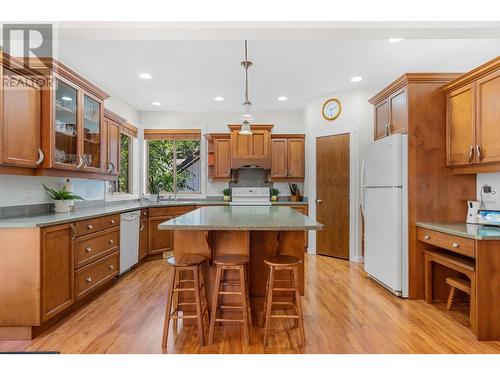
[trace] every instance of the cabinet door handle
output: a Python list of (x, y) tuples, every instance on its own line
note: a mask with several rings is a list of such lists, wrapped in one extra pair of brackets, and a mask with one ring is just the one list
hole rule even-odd
[(112, 173), (115, 169), (115, 167), (113, 163), (112, 162), (108, 162), (108, 166), (107, 171), (108, 173)]
[(140, 230), (142, 232), (144, 230), (145, 226), (146, 225), (142, 224)]
[(83, 155), (82, 154), (83, 161), (84, 159), (83, 169), (86, 169), (89, 163), (88, 158), (87, 156)]
[(93, 225), (92, 224), (88, 224), (87, 226), (88, 230), (92, 230), (93, 229)]
[(86, 282), (88, 283), (92, 282), (92, 278), (91, 277), (87, 277), (89, 278), (86, 278)]
[(70, 226), (72, 233), (72, 240), (75, 240), (76, 238), (76, 226), (74, 224), (70, 224)]
[(459, 243), (455, 242), (453, 242), (452, 247), (454, 248), (458, 248), (460, 246)]
[(425, 240), (429, 240), (430, 239), (430, 235), (428, 234), (427, 233), (424, 237)]
[(36, 163), (36, 165), (40, 165), (43, 161), (44, 159), (44, 155), (43, 151), (39, 148), (38, 149), (38, 155), (39, 157)]
[(111, 264), (109, 267), (110, 270), (113, 270), (114, 268), (113, 264), (112, 266)]
[(84, 160), (82, 156), (83, 155), (78, 155), (78, 159), (79, 161), (77, 165), (76, 164), (76, 168), (79, 168), (77, 169), (81, 168), (84, 162)]
[(115, 220), (113, 219), (111, 219), (110, 222), (111, 224), (115, 224)]
[(472, 162), (474, 154), (474, 148), (471, 144), (468, 157), (468, 161), (469, 163)]
[(477, 153), (478, 161), (481, 161), (483, 159), (482, 148), (481, 150), (481, 145), (476, 145), (476, 149)]
[(113, 244), (114, 242), (113, 238), (112, 240), (111, 238), (108, 242), (109, 244)]
[(92, 249), (90, 248), (92, 247), (88, 247), (84, 250), (88, 253), (89, 251), (90, 253)]

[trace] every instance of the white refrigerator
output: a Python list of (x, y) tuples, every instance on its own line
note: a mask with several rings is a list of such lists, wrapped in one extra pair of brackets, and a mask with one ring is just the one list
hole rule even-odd
[(361, 185), (362, 193), (361, 202), (365, 223), (365, 270), (371, 277), (396, 295), (406, 298), (408, 294), (408, 199), (407, 186), (408, 177), (407, 173), (408, 161), (408, 139), (407, 135), (396, 134), (373, 142), (366, 147), (362, 167)]

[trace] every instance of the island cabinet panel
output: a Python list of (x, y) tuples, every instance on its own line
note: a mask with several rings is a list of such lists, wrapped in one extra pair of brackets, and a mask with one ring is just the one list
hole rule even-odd
[(12, 71), (4, 69), (3, 76), (5, 81), (4, 86), (0, 92), (2, 96), (3, 106), (2, 117), (0, 123), (0, 127), (2, 143), (0, 161), (3, 164), (15, 166), (37, 168), (43, 159), (43, 153), (41, 147), (41, 90), (39, 86), (30, 83), (29, 79), (23, 80), (23, 77), (18, 75)]
[(485, 172), (495, 172), (500, 171), (500, 143), (496, 140), (500, 139), (500, 128), (497, 123), (500, 115), (500, 67), (500, 56), (475, 69), (458, 77), (447, 84), (442, 89), (446, 95), (447, 149), (447, 165), (454, 168), (454, 174), (473, 174)]
[(75, 301), (74, 286), (74, 224), (64, 224), (61, 225), (43, 228), (41, 234), (41, 300), (42, 304), (41, 309), (41, 314), (43, 322), (51, 318), (72, 305)]
[(139, 260), (143, 259), (147, 256), (148, 252), (148, 222), (147, 218), (145, 218), (140, 220), (139, 239)]

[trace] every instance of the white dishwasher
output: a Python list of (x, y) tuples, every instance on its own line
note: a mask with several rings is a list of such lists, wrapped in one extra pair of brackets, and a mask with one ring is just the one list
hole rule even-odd
[(120, 275), (131, 268), (133, 266), (138, 263), (139, 255), (139, 228), (141, 212), (140, 210), (136, 211), (121, 214), (120, 227)]

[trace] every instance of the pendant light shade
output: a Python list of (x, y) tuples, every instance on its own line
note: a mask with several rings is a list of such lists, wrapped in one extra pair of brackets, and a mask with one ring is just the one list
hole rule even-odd
[(241, 64), (245, 70), (245, 100), (243, 104), (244, 108), (244, 112), (238, 117), (243, 121), (242, 126), (239, 133), (241, 135), (253, 135), (251, 130), (249, 121), (256, 119), (251, 112), (252, 103), (249, 101), (248, 94), (248, 68), (253, 65), (252, 62), (248, 61), (247, 46), (247, 40), (245, 40), (245, 60)]

